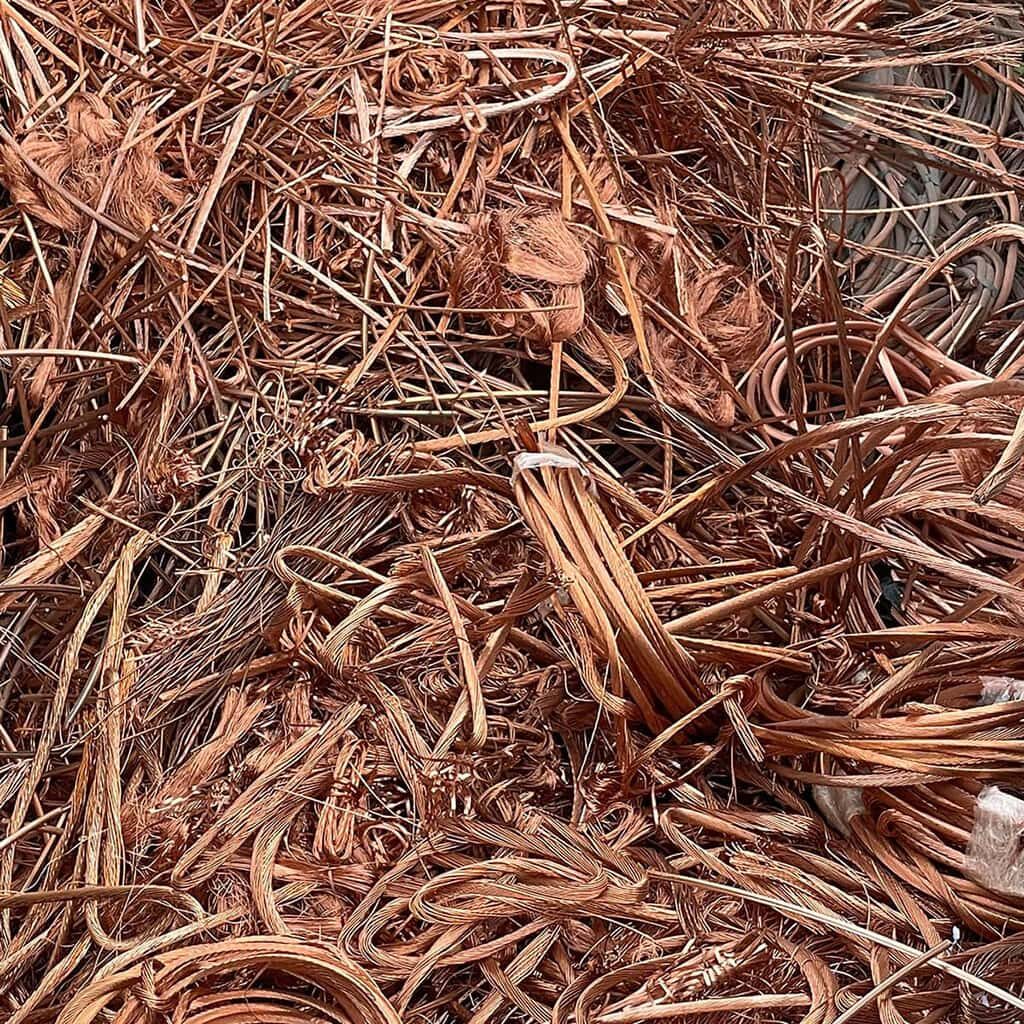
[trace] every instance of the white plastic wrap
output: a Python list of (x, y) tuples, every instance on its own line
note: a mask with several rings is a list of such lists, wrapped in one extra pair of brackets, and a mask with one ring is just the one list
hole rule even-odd
[(865, 810), (862, 788), (819, 785), (812, 785), (812, 795), (823, 816), (830, 825), (846, 837), (850, 834), (849, 822)]
[(1024, 857), (1022, 853), (1022, 839), (1024, 835), (1024, 801), (995, 787), (987, 787), (980, 793), (975, 806), (975, 818), (965, 860), (966, 872), (978, 882), (987, 888), (1006, 895), (1024, 896)]
[(979, 678), (982, 685), (980, 701), (981, 705), (1024, 700), (1024, 680), (1003, 676), (983, 676)]
[(543, 451), (533, 452), (526, 451), (516, 454), (514, 461), (512, 475), (513, 482), (522, 472), (547, 466), (553, 468), (576, 469), (586, 477), (590, 476), (589, 470), (573, 455), (559, 446), (549, 445)]

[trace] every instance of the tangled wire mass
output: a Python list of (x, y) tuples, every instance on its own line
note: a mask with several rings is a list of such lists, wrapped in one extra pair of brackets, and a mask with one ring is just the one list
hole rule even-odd
[(0, 379), (0, 1018), (12, 1024), (639, 1024), (646, 1021), (1007, 1024), (1024, 1019), (1024, 265), (1024, 16), (1016, 3), (897, 0), (489, 0), (485, 3), (209, 0), (0, 0)]

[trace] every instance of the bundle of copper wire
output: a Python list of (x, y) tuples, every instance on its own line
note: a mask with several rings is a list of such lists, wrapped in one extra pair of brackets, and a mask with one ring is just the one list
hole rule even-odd
[(645, 1021), (1000, 1024), (1024, 1019), (1024, 266), (1024, 21), (1018, 4), (865, 0), (376, 2), (151, 0), (0, 2), (0, 376), (0, 1019), (11, 1024), (640, 1024)]

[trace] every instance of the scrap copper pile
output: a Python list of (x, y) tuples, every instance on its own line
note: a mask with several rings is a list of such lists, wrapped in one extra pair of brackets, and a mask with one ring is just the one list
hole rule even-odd
[(644, 1021), (1001, 1024), (1024, 1019), (1024, 262), (1024, 17), (1018, 4), (900, 0), (483, 0), (336, 0), (0, 0), (0, 376), (0, 1019), (11, 1024), (639, 1024)]

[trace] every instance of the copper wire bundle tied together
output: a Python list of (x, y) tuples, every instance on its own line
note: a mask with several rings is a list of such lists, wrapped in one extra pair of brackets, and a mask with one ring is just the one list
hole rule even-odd
[(0, 6), (0, 377), (0, 1020), (14, 1024), (639, 1024), (650, 1021), (935, 1024), (1007, 1024), (1024, 1019), (1024, 280), (1019, 196), (1024, 186), (1024, 20), (1017, 4), (859, 2), (578, 4), (153, 0), (93, 4), (8, 0)]

